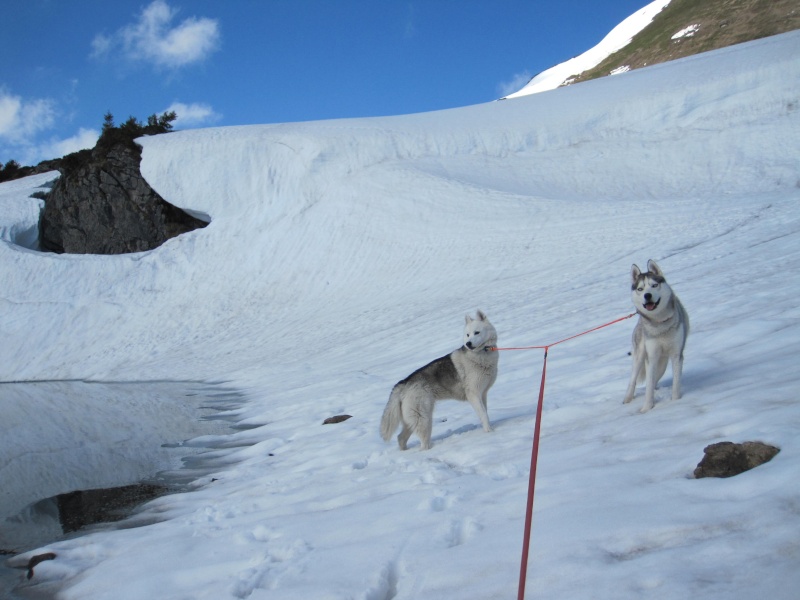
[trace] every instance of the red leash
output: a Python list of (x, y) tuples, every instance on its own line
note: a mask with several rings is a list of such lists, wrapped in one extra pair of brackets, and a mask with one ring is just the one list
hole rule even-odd
[(636, 312), (545, 346), (536, 346), (500, 348), (494, 348), (494, 351), (544, 349), (544, 356), (541, 380), (537, 406), (536, 417), (532, 449), (525, 522), (525, 526), (520, 571), (518, 594), (518, 600), (524, 600), (533, 512), (537, 463), (538, 459), (540, 430), (546, 375), (547, 360), (549, 348), (562, 343), (612, 325), (635, 316)]
[(496, 347), (492, 350), (499, 351), (527, 350), (536, 349), (543, 349), (546, 351), (551, 347), (582, 336), (625, 320), (631, 318), (638, 313), (634, 312), (625, 316), (604, 324), (585, 331), (552, 343), (548, 345), (517, 347)]
[(538, 460), (539, 440), (546, 372), (548, 350), (545, 348), (540, 387), (536, 415), (528, 489), (523, 545), (521, 561), (518, 594), (518, 600), (524, 600), (528, 561), (533, 510), (537, 464)]

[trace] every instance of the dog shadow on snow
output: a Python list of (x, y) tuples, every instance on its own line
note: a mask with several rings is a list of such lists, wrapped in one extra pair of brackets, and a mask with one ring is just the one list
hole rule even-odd
[[(481, 434), (491, 436), (498, 433), (506, 422), (530, 418), (531, 414), (525, 413), (517, 415), (511, 415), (496, 419), (491, 421), (493, 431), (487, 434), (482, 431), (481, 423), (468, 423), (452, 428), (445, 429), (439, 433), (432, 436), (432, 441), (438, 442), (467, 433), (478, 430)], [(435, 422), (438, 427), (447, 427), (448, 417), (437, 418)], [(420, 443), (409, 443), (409, 449), (419, 447)]]
[[(455, 428), (449, 428), (438, 434), (432, 436), (432, 441), (437, 442), (472, 431), (480, 430), (482, 426), (478, 423), (474, 423), (472, 424), (465, 424)], [(436, 423), (441, 426), (444, 425), (446, 428), (447, 422), (447, 418), (436, 419)], [(408, 446), (411, 447), (420, 446), (416, 443)], [(492, 426), (496, 427), (497, 423), (493, 421)]]

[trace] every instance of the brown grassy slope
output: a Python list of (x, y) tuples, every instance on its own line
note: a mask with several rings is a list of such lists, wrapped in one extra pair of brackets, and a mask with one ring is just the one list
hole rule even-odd
[[(615, 69), (626, 66), (635, 69), (785, 32), (800, 29), (800, 0), (672, 0), (666, 8), (625, 47), (610, 56), (596, 67), (571, 79), (570, 83), (578, 82), (605, 76)], [(673, 40), (671, 36), (691, 25), (699, 25), (699, 29), (691, 36)]]

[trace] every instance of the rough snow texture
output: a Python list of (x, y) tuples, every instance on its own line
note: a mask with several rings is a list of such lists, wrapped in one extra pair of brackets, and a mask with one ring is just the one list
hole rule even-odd
[[(194, 492), (155, 499), (143, 513), (162, 521), (145, 527), (105, 532), (49, 544), (30, 553), (56, 552), (59, 558), (39, 564), (29, 586), (69, 599), (265, 599), (508, 598), (516, 594), (535, 407), (542, 357), (539, 351), (504, 353), (488, 405), (495, 432), (482, 432), (469, 405), (444, 402), (437, 407), (433, 450), (401, 452), (378, 437), (378, 421), (392, 385), (415, 367), (458, 346), (464, 314), (481, 307), (497, 326), (504, 347), (548, 343), (628, 313), (630, 263), (656, 259), (687, 308), (694, 327), (686, 349), (683, 399), (670, 401), (668, 373), (652, 412), (640, 416), (637, 402), (624, 407), (631, 320), (552, 348), (549, 357), (527, 597), (570, 600), (596, 598), (795, 598), (800, 581), (800, 445), (798, 272), (800, 257), (800, 33), (792, 33), (542, 94), (450, 111), (397, 117), (187, 131), (144, 139), (143, 174), (167, 201), (211, 215), (211, 224), (149, 252), (115, 257), (42, 255), (14, 244), (34, 227), (37, 202), (25, 198), (40, 178), (0, 185), (0, 339), (0, 379), (215, 379), (240, 388), (248, 399), (237, 418), (256, 427), (224, 438), (218, 473), (198, 481)], [(760, 440), (782, 449), (772, 461), (732, 479), (695, 479), (691, 476), (704, 447), (722, 440)], [(3, 448), (6, 464), (27, 452), (24, 440)], [(343, 412), (354, 417), (335, 426), (322, 426), (322, 419)], [(62, 403), (65, 412), (82, 403), (77, 396)], [(151, 427), (146, 416), (136, 416), (134, 427)]]

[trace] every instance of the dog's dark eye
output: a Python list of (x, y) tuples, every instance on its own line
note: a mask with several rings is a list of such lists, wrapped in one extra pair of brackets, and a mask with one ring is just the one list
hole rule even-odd
[(475, 331), (474, 334), (475, 335), (479, 335), (480, 333), (479, 331)]

